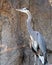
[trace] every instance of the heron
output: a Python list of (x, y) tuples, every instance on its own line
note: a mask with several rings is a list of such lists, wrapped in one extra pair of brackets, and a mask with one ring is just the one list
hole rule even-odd
[(42, 34), (39, 33), (41, 32), (35, 31), (34, 31), (30, 23), (31, 23), (32, 16), (31, 13), (28, 8), (20, 8), (22, 9), (17, 9), (15, 10), (23, 13), (24, 13), (28, 16), (26, 21), (27, 27), (28, 32), (31, 40), (30, 47), (34, 53), (35, 62), (34, 65), (36, 65), (36, 60), (38, 64), (39, 65), (40, 65), (40, 62), (44, 65), (48, 64), (47, 63), (47, 50), (46, 52), (47, 48), (46, 43), (44, 39)]

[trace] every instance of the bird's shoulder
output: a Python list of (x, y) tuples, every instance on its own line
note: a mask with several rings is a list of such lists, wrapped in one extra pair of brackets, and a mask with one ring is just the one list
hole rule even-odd
[(33, 33), (40, 34), (40, 32), (38, 31), (33, 31)]

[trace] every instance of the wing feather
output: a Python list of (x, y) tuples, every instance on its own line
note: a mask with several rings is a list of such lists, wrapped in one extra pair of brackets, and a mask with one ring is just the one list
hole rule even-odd
[(46, 53), (46, 44), (44, 39), (42, 35), (39, 33), (38, 36), (38, 43), (40, 48), (43, 53)]

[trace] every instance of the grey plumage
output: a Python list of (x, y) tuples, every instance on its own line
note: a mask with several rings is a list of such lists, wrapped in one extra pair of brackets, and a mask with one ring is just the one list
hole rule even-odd
[[(47, 50), (45, 41), (43, 37), (38, 31), (34, 31), (31, 26), (30, 24), (32, 17), (31, 13), (30, 12), (30, 11), (25, 8), (21, 8), (23, 9), (16, 9), (16, 11), (19, 11), (27, 14), (28, 18), (27, 19), (27, 24), (26, 22), (27, 26), (27, 29), (29, 33), (32, 43), (31, 42), (31, 47), (33, 47), (33, 49), (37, 52), (38, 52), (37, 48), (39, 45), (39, 48), (41, 51), (43, 55), (42, 57), (39, 53), (38, 55), (38, 59), (41, 60), (42, 64), (44, 64), (45, 65), (47, 61), (47, 54), (46, 50)], [(35, 60), (36, 60), (36, 59), (35, 58)], [(39, 65), (39, 64), (38, 63), (38, 65)]]

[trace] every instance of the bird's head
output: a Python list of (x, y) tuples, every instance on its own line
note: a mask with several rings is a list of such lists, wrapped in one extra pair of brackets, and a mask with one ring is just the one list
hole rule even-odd
[(31, 13), (30, 12), (28, 8), (23, 8), (19, 9), (17, 9), (15, 10), (23, 13), (26, 13), (27, 15)]

